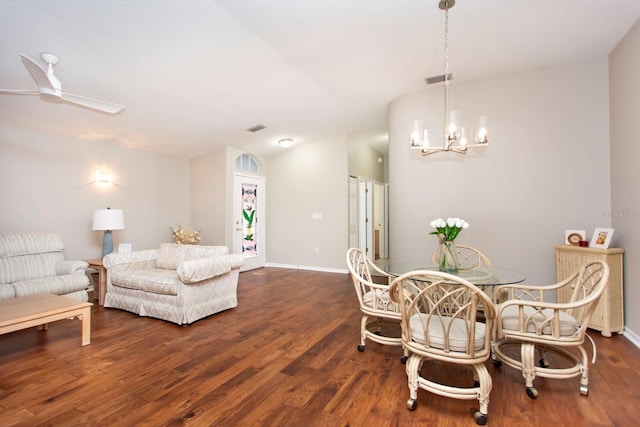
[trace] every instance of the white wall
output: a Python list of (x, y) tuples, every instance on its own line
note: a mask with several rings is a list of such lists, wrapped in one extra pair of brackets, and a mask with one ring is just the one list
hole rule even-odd
[[(309, 268), (346, 270), (345, 255), (348, 244), (348, 214), (347, 209), (348, 199), (347, 143), (346, 138), (307, 144), (267, 159), (269, 173), (266, 182), (266, 194), (267, 228), (266, 232), (267, 262), (271, 265), (285, 265)], [(314, 213), (321, 214), (322, 219), (311, 219)]]
[(190, 160), (191, 184), (191, 198), (190, 225), (194, 228), (200, 230), (202, 239), (199, 244), (208, 245), (220, 245), (232, 247), (231, 242), (227, 242), (226, 233), (228, 227), (227, 214), (227, 195), (227, 150), (223, 148)]
[(640, 266), (637, 261), (640, 254), (640, 199), (638, 189), (640, 178), (640, 169), (637, 164), (640, 157), (639, 131), (638, 120), (640, 116), (640, 40), (640, 21), (637, 21), (627, 34), (609, 56), (610, 65), (611, 125), (611, 139), (612, 155), (611, 159), (612, 201), (611, 211), (612, 225), (615, 230), (614, 235), (620, 246), (625, 249), (624, 283), (625, 317), (626, 333), (630, 333), (637, 345), (640, 345), (640, 314), (635, 305), (640, 299)]
[(349, 139), (348, 150), (348, 172), (351, 176), (358, 177), (364, 177), (381, 183), (385, 183), (385, 166), (386, 162), (385, 155), (372, 148), (366, 140), (358, 139)]
[(409, 150), (408, 136), (414, 119), (424, 118), (435, 136), (443, 134), (442, 88), (438, 87), (400, 97), (391, 103), (389, 116), (390, 259), (406, 261), (429, 260), (437, 246), (429, 224), (434, 218), (454, 216), (466, 219), (471, 226), (458, 237), (459, 242), (478, 247), (486, 253), (495, 265), (519, 270), (527, 275), (529, 283), (551, 283), (555, 281), (554, 245), (563, 243), (565, 229), (586, 229), (589, 236), (595, 227), (609, 227), (610, 219), (602, 214), (610, 208), (608, 81), (607, 58), (589, 62), (565, 65), (501, 76), (474, 82), (450, 84), (451, 108), (461, 110), (464, 122), (470, 123), (483, 112), (489, 115), (491, 130), (490, 146), (464, 156), (448, 153), (421, 157), (418, 152)]
[[(131, 150), (118, 146), (115, 142), (103, 141), (95, 142), (42, 133), (30, 129), (5, 127), (0, 129), (0, 231), (26, 231), (37, 230), (54, 231), (60, 234), (65, 244), (65, 254), (68, 259), (100, 258), (103, 232), (91, 230), (94, 210), (109, 207), (123, 209), (126, 229), (113, 232), (114, 248), (120, 243), (132, 243), (134, 250), (153, 248), (164, 242), (172, 241), (170, 227), (188, 223), (189, 217), (189, 160), (148, 152)], [(114, 178), (113, 184), (104, 186), (95, 183), (96, 168), (110, 170)]]

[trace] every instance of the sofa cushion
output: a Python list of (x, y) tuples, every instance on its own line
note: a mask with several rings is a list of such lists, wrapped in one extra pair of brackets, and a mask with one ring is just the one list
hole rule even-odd
[(15, 290), (13, 286), (8, 284), (0, 284), (0, 299), (13, 298), (17, 295), (15, 295)]
[(126, 270), (112, 273), (111, 278), (111, 284), (114, 286), (159, 294), (172, 295), (177, 295), (180, 282), (176, 271), (167, 269), (155, 268), (154, 269), (138, 270)]
[(57, 275), (56, 265), (65, 258), (62, 252), (50, 252), (48, 253), (40, 253), (18, 256), (0, 257), (0, 283), (5, 284), (28, 280), (38, 279)]
[(78, 291), (86, 290), (88, 286), (89, 282), (86, 275), (72, 274), (68, 275), (49, 277), (32, 280), (22, 281), (16, 282), (12, 284), (15, 290), (15, 297), (46, 293), (62, 295)]
[(187, 261), (224, 255), (228, 254), (228, 248), (225, 246), (211, 246), (187, 245), (167, 243), (162, 243), (157, 252), (156, 267), (165, 269), (176, 270), (182, 262)]
[(62, 252), (64, 248), (62, 240), (55, 232), (4, 232), (0, 234), (0, 257), (18, 256), (20, 255), (53, 252)]

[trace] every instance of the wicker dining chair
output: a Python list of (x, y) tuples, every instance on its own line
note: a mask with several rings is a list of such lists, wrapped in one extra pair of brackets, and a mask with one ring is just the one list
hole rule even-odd
[[(502, 301), (497, 307), (497, 315), (492, 355), (494, 365), (499, 368), (503, 363), (521, 371), (525, 381), (527, 395), (533, 399), (537, 398), (538, 393), (532, 382), (536, 376), (549, 378), (564, 379), (581, 376), (579, 390), (582, 395), (588, 395), (589, 359), (583, 345), (589, 321), (608, 282), (609, 266), (602, 261), (593, 261), (583, 266), (563, 281), (549, 286), (506, 285), (495, 288), (496, 297)], [(545, 297), (555, 293), (562, 288), (570, 290), (571, 298), (567, 303), (546, 302)], [(546, 357), (546, 352), (553, 354), (569, 363), (551, 365)], [(596, 345), (592, 340), (593, 350), (592, 364), (596, 362)], [(535, 363), (536, 350), (539, 356), (538, 367)], [(507, 351), (511, 346), (513, 351)]]
[[(480, 408), (474, 415), (476, 423), (482, 425), (487, 422), (487, 416), (489, 397), (492, 387), (492, 380), (485, 365), (491, 354), (491, 334), (495, 313), (494, 307), (488, 296), (481, 290), (463, 278), (437, 271), (423, 270), (416, 270), (400, 276), (393, 281), (390, 288), (391, 299), (400, 305), (402, 334), (402, 343), (410, 355), (406, 363), (406, 368), (410, 396), (406, 403), (408, 409), (414, 411), (417, 406), (417, 392), (419, 388), (446, 397), (469, 400), (478, 399)], [(468, 366), (473, 374), (473, 386), (463, 387), (445, 384), (433, 375), (430, 369), (421, 370), (424, 360), (440, 361), (448, 364)], [(481, 305), (484, 309), (484, 322), (478, 321), (478, 310)]]
[[(351, 248), (347, 251), (346, 258), (347, 264), (356, 292), (362, 314), (360, 330), (360, 343), (357, 348), (360, 352), (364, 352), (367, 339), (383, 345), (402, 346), (402, 341), (400, 335), (400, 323), (401, 317), (398, 304), (390, 300), (388, 289), (392, 276), (378, 267), (359, 248)], [(396, 327), (398, 336), (388, 336), (383, 334), (383, 327), (386, 323)], [(406, 362), (408, 352), (404, 351), (401, 361)], [(377, 281), (382, 283), (375, 283), (373, 278), (377, 276)]]
[[(491, 263), (489, 259), (484, 253), (477, 249), (468, 245), (456, 244), (455, 249), (455, 255), (460, 269), (464, 270), (478, 268), (491, 268)], [(493, 299), (493, 286), (481, 285), (476, 285), (488, 295), (490, 299)], [(436, 250), (432, 257), (432, 263), (437, 266), (438, 263), (438, 251)]]

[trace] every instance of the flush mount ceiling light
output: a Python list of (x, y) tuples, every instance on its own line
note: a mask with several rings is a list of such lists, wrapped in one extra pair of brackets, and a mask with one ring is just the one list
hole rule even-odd
[(283, 138), (285, 139), (280, 139), (278, 142), (279, 145), (284, 148), (288, 148), (292, 146), (293, 142), (293, 139), (289, 138)]
[(449, 111), (449, 86), (450, 80), (454, 77), (449, 73), (448, 50), (448, 11), (455, 5), (455, 0), (439, 0), (439, 8), (445, 12), (444, 57), (445, 62), (444, 75), (433, 77), (426, 79), (428, 85), (429, 84), (444, 82), (444, 111), (445, 115), (444, 120), (445, 125), (444, 134), (444, 146), (433, 146), (430, 140), (430, 132), (424, 128), (424, 124), (422, 120), (414, 120), (413, 129), (410, 139), (410, 148), (421, 150), (422, 155), (428, 155), (440, 152), (446, 152), (450, 151), (460, 154), (466, 154), (468, 148), (475, 147), (487, 146), (489, 141), (488, 134), (488, 120), (486, 116), (480, 116), (478, 123), (478, 127), (475, 132), (469, 132), (469, 134), (473, 133), (473, 143), (469, 145), (467, 128), (461, 126), (460, 115), (460, 111)]

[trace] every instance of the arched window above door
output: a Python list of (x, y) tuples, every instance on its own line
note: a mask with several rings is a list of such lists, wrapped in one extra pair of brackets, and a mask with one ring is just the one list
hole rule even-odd
[(237, 170), (259, 174), (259, 164), (257, 160), (251, 155), (246, 153), (241, 155), (236, 158), (236, 164), (235, 168)]

